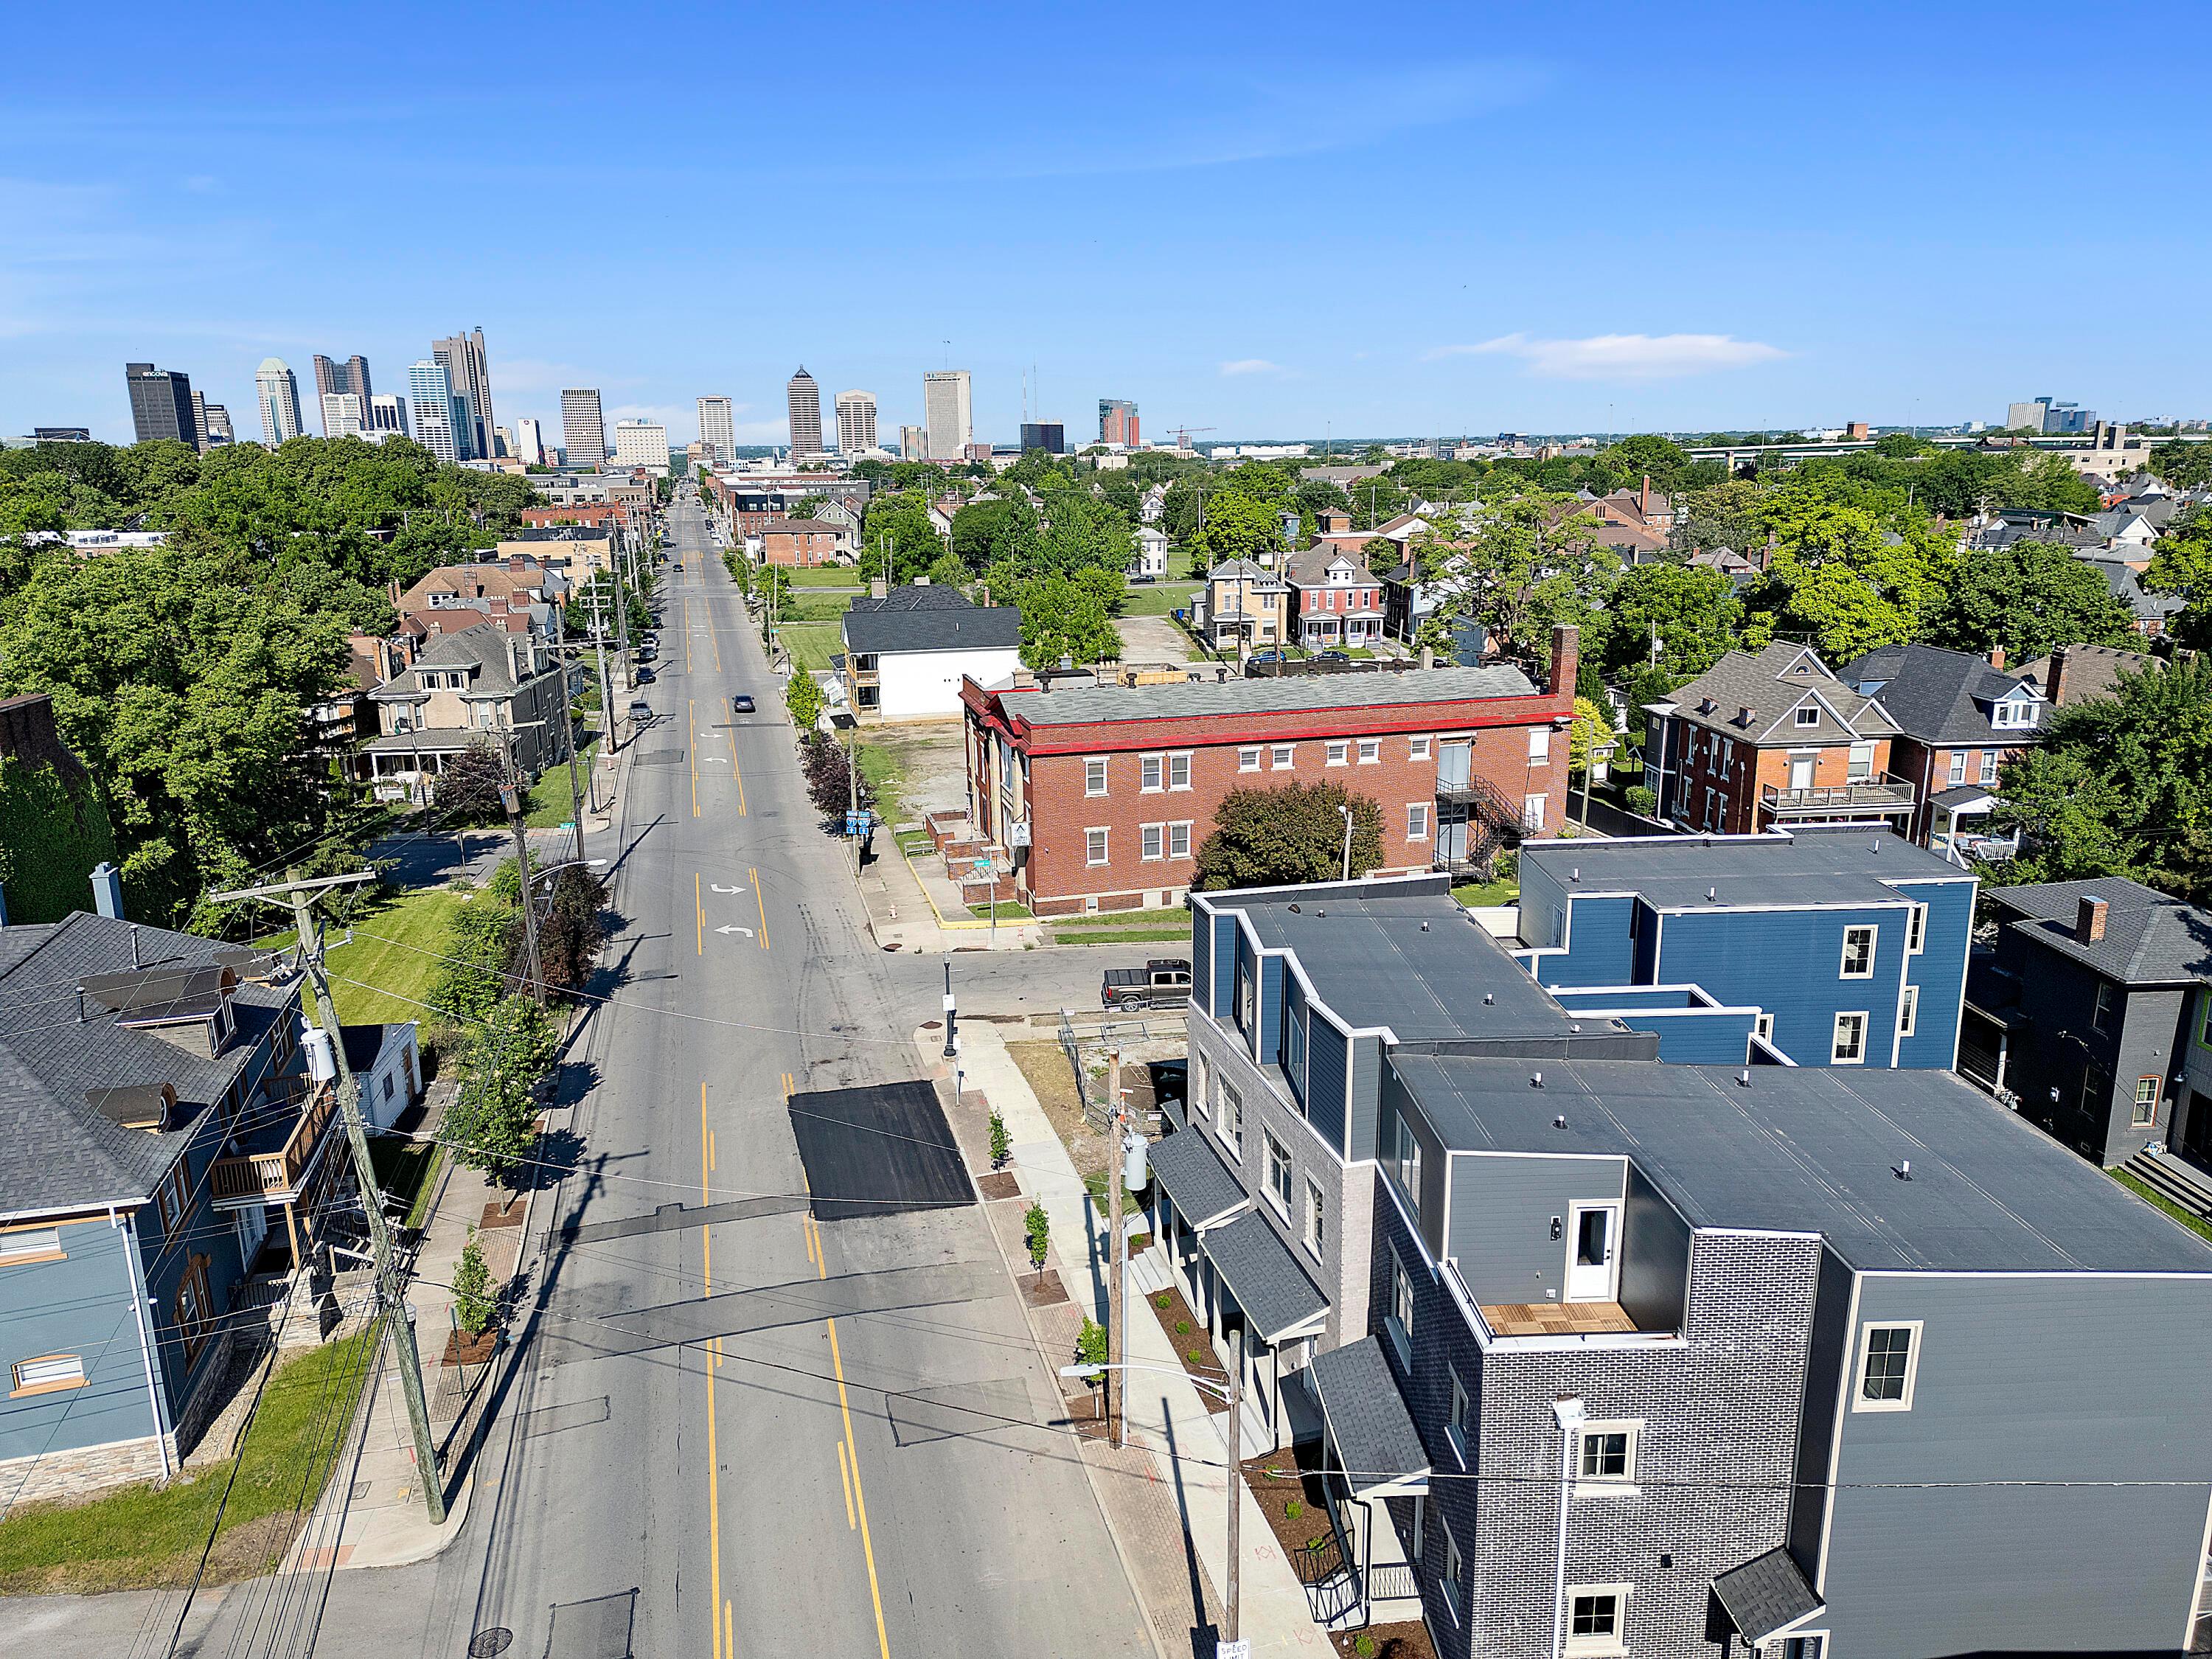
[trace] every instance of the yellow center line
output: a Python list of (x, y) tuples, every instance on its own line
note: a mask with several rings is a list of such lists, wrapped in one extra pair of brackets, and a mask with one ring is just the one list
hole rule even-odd
[(731, 1601), (725, 1600), (723, 1606), (723, 1618), (726, 1638), (726, 1651), (731, 1659), (734, 1659), (735, 1650), (733, 1627), (733, 1616)]
[(842, 1480), (843, 1485), (845, 1505), (848, 1521), (848, 1530), (856, 1529), (857, 1522), (854, 1510), (849, 1462), (845, 1442), (841, 1439), (837, 1443)]
[(750, 868), (749, 872), (755, 891), (760, 921), (759, 941), (761, 947), (765, 950), (769, 948), (769, 935), (765, 916), (764, 902), (762, 893), (757, 868)]
[(703, 957), (703, 902), (700, 874), (695, 872), (695, 918), (698, 955)]
[(850, 1452), (850, 1469), (856, 1512), (864, 1547), (879, 1647), (880, 1659), (890, 1659), (877, 1568), (865, 1504), (865, 1492), (858, 1465), (857, 1445), (854, 1434), (834, 1316), (826, 1320), (844, 1428), (844, 1444)]
[(741, 769), (738, 764), (735, 738), (734, 722), (731, 730), (731, 743), (732, 775), (737, 785), (738, 799), (738, 816), (743, 817), (748, 814)]
[[(715, 1616), (726, 1607), (721, 1594), (719, 1526), (719, 1463), (714, 1390), (714, 1370), (719, 1358), (720, 1338), (711, 1338), (707, 1346), (706, 1382), (708, 1458), (709, 1474), (709, 1540), (711, 1577), (710, 1624), (713, 1627), (714, 1659), (734, 1659), (733, 1626), (727, 1631), (731, 1638), (726, 1645), (726, 1618)], [(711, 1199), (712, 1132), (708, 1124), (708, 1085), (702, 1079), (700, 1090), (702, 1146), (702, 1202)], [(702, 1227), (702, 1295), (711, 1296), (711, 1229)]]
[(684, 601), (684, 611), (685, 621), (685, 664), (687, 673), (690, 671), (692, 664), (690, 599), (686, 596)]
[(688, 730), (687, 753), (690, 762), (691, 802), (691, 815), (696, 818), (700, 816), (697, 793), (696, 700), (687, 700), (687, 713)]

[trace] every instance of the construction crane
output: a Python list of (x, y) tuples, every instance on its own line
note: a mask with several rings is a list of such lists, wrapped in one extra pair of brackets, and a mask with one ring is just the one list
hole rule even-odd
[(1163, 428), (1175, 434), (1177, 449), (1188, 449), (1189, 435), (1193, 433), (1202, 433), (1218, 429), (1212, 426), (1181, 426), (1169, 425)]

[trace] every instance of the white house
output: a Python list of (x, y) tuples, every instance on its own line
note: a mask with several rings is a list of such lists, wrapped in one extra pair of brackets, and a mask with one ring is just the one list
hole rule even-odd
[(1128, 575), (1131, 580), (1158, 581), (1164, 579), (1167, 574), (1170, 538), (1164, 532), (1152, 525), (1145, 525), (1135, 532), (1135, 549), (1130, 562)]
[(891, 720), (957, 718), (961, 712), (960, 685), (964, 676), (989, 685), (1010, 678), (1020, 665), (1021, 615), (1015, 606), (975, 606), (957, 590), (923, 581), (853, 601), (842, 623), (845, 648), (842, 674), (850, 708), (858, 720)]
[(348, 1064), (357, 1082), (362, 1115), (372, 1130), (388, 1130), (421, 1097), (422, 1087), (416, 1023), (411, 1022), (342, 1026)]

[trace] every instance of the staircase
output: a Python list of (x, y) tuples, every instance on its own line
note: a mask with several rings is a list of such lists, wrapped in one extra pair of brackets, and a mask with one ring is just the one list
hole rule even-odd
[(1128, 1285), (1139, 1296), (1148, 1297), (1170, 1287), (1173, 1282), (1172, 1270), (1164, 1243), (1156, 1243), (1141, 1253), (1131, 1258), (1127, 1265)]
[(2177, 1156), (2155, 1154), (2146, 1149), (2138, 1152), (2121, 1166), (2124, 1171), (2173, 1205), (2200, 1218), (2212, 1219), (2212, 1175)]

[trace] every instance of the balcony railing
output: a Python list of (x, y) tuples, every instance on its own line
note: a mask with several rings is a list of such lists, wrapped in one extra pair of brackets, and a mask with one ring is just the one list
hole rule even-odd
[(1765, 811), (1776, 814), (1843, 812), (1883, 815), (1911, 812), (1917, 797), (1912, 783), (1891, 773), (1881, 776), (1836, 785), (1789, 787), (1769, 784), (1761, 786), (1761, 805)]
[(217, 1159), (210, 1170), (210, 1190), (216, 1203), (280, 1200), (296, 1192), (313, 1159), (323, 1133), (335, 1110), (335, 1095), (330, 1089), (321, 1089), (313, 1093), (280, 1147), (273, 1151), (242, 1154)]

